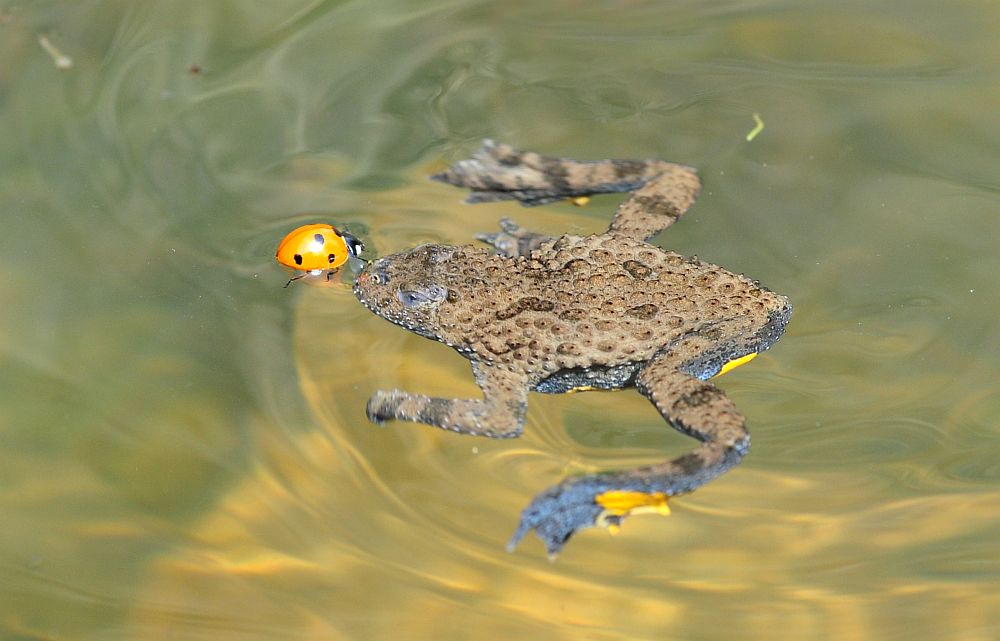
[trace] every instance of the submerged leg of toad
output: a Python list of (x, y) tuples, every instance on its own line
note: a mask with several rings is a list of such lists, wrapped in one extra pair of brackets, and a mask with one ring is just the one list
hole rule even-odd
[(677, 429), (701, 441), (702, 445), (690, 453), (664, 463), (633, 470), (597, 473), (567, 479), (539, 494), (524, 511), (518, 528), (508, 545), (510, 551), (533, 528), (551, 556), (557, 554), (575, 532), (584, 528), (598, 526), (616, 528), (626, 516), (651, 509), (665, 513), (667, 497), (690, 492), (740, 462), (749, 448), (750, 440), (743, 417), (723, 392), (710, 383), (680, 372), (675, 362), (662, 357), (645, 366), (637, 377), (636, 388), (652, 402), (661, 415)]
[(379, 425), (389, 419), (402, 420), (426, 424), (464, 434), (497, 438), (514, 438), (521, 435), (527, 406), (527, 384), (523, 376), (504, 370), (483, 366), (474, 361), (473, 369), (476, 380), (484, 394), (484, 400), (438, 398), (415, 394), (396, 389), (389, 391), (379, 390), (371, 397), (366, 408), (368, 419)]
[[(632, 192), (616, 211), (610, 229), (618, 235), (646, 239), (663, 230), (677, 220), (693, 203), (699, 193), (701, 184), (696, 172), (687, 166), (655, 159), (582, 161), (519, 150), (487, 139), (472, 158), (458, 162), (430, 178), (471, 190), (466, 202), (475, 203), (502, 200), (517, 200), (527, 207), (602, 193)], [(514, 255), (491, 240), (482, 238), (510, 256)], [(508, 232), (506, 224), (502, 222), (503, 231)]]
[[(683, 165), (659, 160), (612, 160), (582, 161), (519, 150), (487, 139), (471, 159), (460, 161), (430, 178), (471, 190), (466, 202), (475, 203), (503, 200), (517, 200), (526, 206), (535, 206), (565, 199), (575, 199), (601, 193), (632, 192), (616, 211), (610, 230), (620, 235), (646, 239), (658, 233), (673, 223), (691, 206), (700, 190), (700, 180), (694, 170)], [(477, 239), (493, 246), (501, 254), (509, 257), (526, 256), (551, 237), (526, 230), (507, 217), (500, 221), (501, 231), (475, 235)]]

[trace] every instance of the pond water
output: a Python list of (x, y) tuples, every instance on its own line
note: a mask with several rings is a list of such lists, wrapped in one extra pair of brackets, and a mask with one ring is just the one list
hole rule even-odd
[[(63, 2), (0, 2), (0, 266), (0, 514), (0, 638), (15, 640), (558, 639), (983, 640), (1000, 638), (999, 214), (1000, 210), (1000, 4), (988, 2), (633, 1), (500, 3), (475, 1)], [(527, 500), (566, 474), (657, 461), (692, 447), (634, 391), (531, 397), (524, 438), (493, 443), (405, 423), (371, 426), (363, 411), (372, 390), (395, 387), (447, 397), (476, 395), (467, 362), (447, 348), (401, 330), (364, 311), (346, 288), (291, 287), (271, 257), (282, 234), (308, 220), (346, 225), (380, 255), (429, 241), (463, 243), (507, 215), (540, 232), (602, 231), (619, 197), (599, 196), (587, 206), (462, 205), (460, 192), (423, 177), (468, 154), (486, 136), (547, 153), (583, 158), (658, 157), (697, 166), (706, 185), (693, 210), (654, 242), (749, 274), (790, 297), (797, 308), (787, 334), (771, 351), (719, 381), (748, 418), (755, 446), (742, 465), (694, 494), (673, 500), (671, 517), (632, 517), (617, 537), (586, 530), (552, 563), (532, 536), (511, 555), (503, 549)], [(750, 142), (756, 113), (766, 127)]]

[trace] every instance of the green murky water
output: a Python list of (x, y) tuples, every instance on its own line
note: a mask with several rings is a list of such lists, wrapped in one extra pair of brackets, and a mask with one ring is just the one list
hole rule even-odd
[[(149, 2), (0, 2), (0, 302), (0, 638), (15, 640), (555, 639), (984, 640), (1000, 637), (999, 241), (1000, 6), (989, 2), (602, 2)], [(707, 184), (699, 203), (657, 242), (752, 275), (792, 298), (797, 310), (786, 337), (770, 352), (720, 381), (749, 418), (755, 447), (743, 465), (695, 494), (675, 501), (673, 516), (631, 518), (618, 538), (592, 530), (574, 540), (553, 565), (532, 537), (512, 556), (502, 548), (531, 495), (569, 472), (658, 460), (692, 445), (663, 424), (645, 400), (629, 392), (531, 398), (526, 435), (521, 441), (486, 442), (412, 425), (371, 426), (362, 411), (372, 389), (394, 386), (441, 395), (475, 394), (467, 363), (454, 353), (368, 315), (345, 290), (289, 287), (271, 257), (279, 236), (298, 223), (319, 219), (349, 225), (382, 254), (427, 241), (463, 242), (507, 214), (540, 231), (600, 231), (617, 199), (598, 197), (587, 207), (462, 206), (459, 193), (422, 177), (469, 152), (483, 136), (570, 157), (660, 157), (698, 166)], [(752, 143), (753, 112), (767, 125)]]

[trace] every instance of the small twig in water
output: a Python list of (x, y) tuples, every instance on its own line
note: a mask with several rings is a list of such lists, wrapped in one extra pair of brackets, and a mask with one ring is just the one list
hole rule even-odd
[(72, 58), (64, 54), (44, 35), (40, 35), (37, 40), (42, 47), (52, 58), (55, 65), (58, 69), (68, 69), (73, 66), (73, 62)]
[(753, 112), (752, 116), (755, 123), (755, 127), (746, 135), (746, 141), (752, 141), (755, 137), (763, 131), (765, 125), (759, 114)]

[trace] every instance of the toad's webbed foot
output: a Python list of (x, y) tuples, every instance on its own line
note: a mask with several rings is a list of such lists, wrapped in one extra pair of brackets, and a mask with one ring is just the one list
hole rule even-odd
[(499, 221), (501, 232), (475, 234), (475, 238), (494, 247), (499, 254), (512, 258), (519, 256), (527, 256), (544, 242), (552, 238), (548, 236), (529, 231), (519, 225), (509, 218), (504, 218)]
[(518, 528), (506, 547), (510, 552), (530, 530), (534, 530), (545, 546), (550, 557), (554, 557), (576, 532), (585, 528), (603, 526), (615, 534), (626, 516), (643, 513), (669, 514), (668, 494), (646, 489), (622, 489), (632, 485), (626, 475), (611, 472), (594, 474), (568, 479), (540, 493), (523, 512)]
[(576, 482), (566, 481), (548, 489), (536, 496), (523, 512), (517, 529), (507, 545), (508, 552), (513, 552), (517, 545), (529, 531), (534, 530), (543, 543), (550, 558), (554, 558), (574, 533), (581, 529), (595, 526), (603, 508), (594, 501), (595, 491), (584, 479), (577, 479)]

